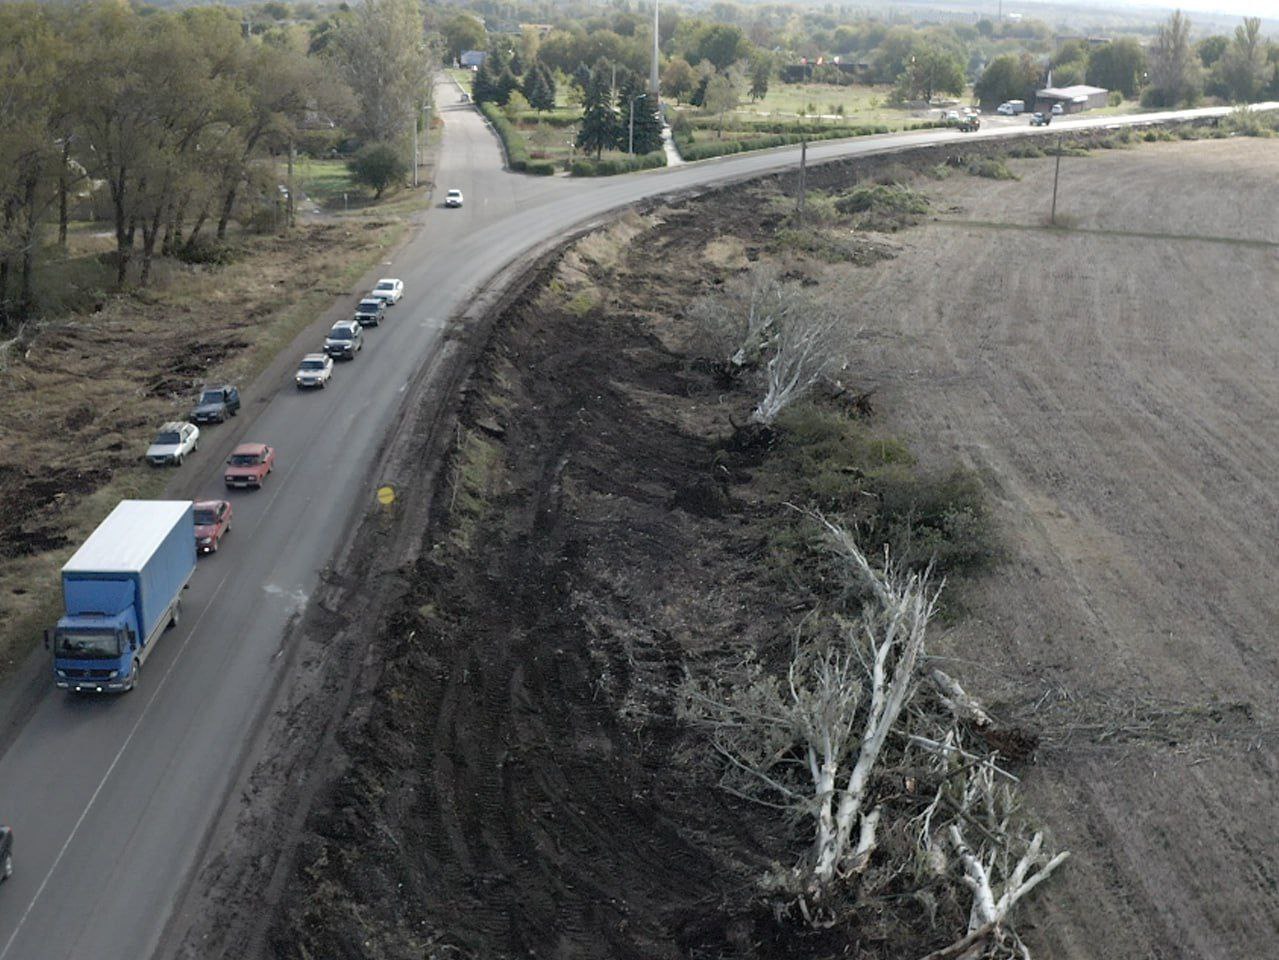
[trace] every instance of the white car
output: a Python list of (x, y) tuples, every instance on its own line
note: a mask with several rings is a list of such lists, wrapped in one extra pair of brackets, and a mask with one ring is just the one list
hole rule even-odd
[(1064, 115), (1064, 106), (1060, 103), (1054, 103), (1051, 108), (1051, 113), (1054, 115)]
[(324, 388), (330, 379), (332, 374), (334, 363), (333, 359), (325, 354), (316, 353), (305, 355), (301, 362), (295, 378), (298, 389), (314, 387)]
[(146, 453), (147, 461), (154, 466), (170, 464), (177, 466), (183, 462), (184, 457), (198, 449), (199, 429), (192, 423), (174, 421), (162, 424)]
[(463, 194), (461, 190), (457, 189), (451, 189), (447, 191), (444, 203), (446, 207), (454, 207), (459, 208), (463, 206)]
[(1007, 116), (1011, 116), (1014, 115), (1014, 109), (1010, 103), (1006, 102), (1000, 104), (997, 108), (997, 113)]
[(404, 286), (402, 280), (390, 278), (385, 278), (379, 280), (368, 296), (369, 299), (380, 299), (389, 306), (398, 302), (402, 298)]

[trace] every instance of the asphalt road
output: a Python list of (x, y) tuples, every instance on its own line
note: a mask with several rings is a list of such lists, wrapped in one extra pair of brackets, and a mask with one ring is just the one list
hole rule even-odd
[[(797, 147), (593, 182), (505, 174), (498, 145), (477, 112), (457, 103), (457, 89), (444, 84), (439, 100), (446, 123), (435, 194), (456, 186), (467, 196), (462, 210), (431, 209), (415, 237), (376, 273), (403, 278), (407, 292), (382, 327), (369, 330), (365, 349), (353, 362), (339, 366), (328, 389), (303, 395), (294, 389), (290, 368), (276, 365), (259, 384), (244, 439), (268, 442), (277, 447), (277, 468), (262, 490), (225, 493), (215, 452), (219, 427), (209, 428), (201, 451), (171, 484), (172, 495), (231, 498), (236, 512), (232, 531), (218, 554), (203, 559), (185, 599), (183, 620), (149, 657), (140, 687), (129, 695), (101, 699), (68, 697), (51, 687), (0, 760), (0, 816), (15, 828), (15, 876), (0, 888), (0, 960), (131, 960), (151, 956), (206, 832), (219, 811), (242, 749), (277, 679), (282, 637), (291, 619), (304, 609), (321, 573), (373, 496), (372, 465), (417, 369), (438, 345), (446, 320), (491, 276), (519, 254), (593, 216), (653, 195), (795, 166)], [(1029, 127), (1004, 127), (968, 134), (942, 130), (814, 144), (809, 162), (925, 144), (1029, 133)], [(1165, 116), (1056, 121), (1050, 131), (1169, 118)], [(320, 344), (314, 329), (289, 347), (295, 358)]]

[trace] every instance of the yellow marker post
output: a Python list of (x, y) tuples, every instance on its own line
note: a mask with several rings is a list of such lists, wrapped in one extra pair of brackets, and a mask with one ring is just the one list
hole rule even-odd
[(384, 506), (389, 506), (393, 504), (395, 500), (395, 492), (393, 487), (389, 485), (384, 485), (378, 489), (376, 494), (378, 502)]

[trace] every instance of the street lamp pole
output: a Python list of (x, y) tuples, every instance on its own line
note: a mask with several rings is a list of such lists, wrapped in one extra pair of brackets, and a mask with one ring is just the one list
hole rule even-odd
[(636, 102), (640, 99), (645, 99), (647, 95), (642, 93), (632, 97), (630, 101), (629, 120), (628, 154), (634, 155), (634, 112)]

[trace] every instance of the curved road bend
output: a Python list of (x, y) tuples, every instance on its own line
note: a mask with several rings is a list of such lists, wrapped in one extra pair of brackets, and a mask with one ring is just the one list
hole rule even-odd
[[(17, 873), (0, 890), (0, 960), (132, 960), (151, 956), (231, 777), (252, 723), (272, 689), (285, 627), (302, 609), (353, 520), (367, 508), (369, 468), (419, 365), (435, 349), (447, 320), (485, 280), (521, 253), (595, 215), (655, 195), (795, 166), (797, 147), (597, 181), (512, 176), (503, 172), (498, 144), (474, 109), (458, 105), (455, 86), (440, 86), (446, 126), (436, 182), (439, 191), (458, 186), (467, 198), (462, 210), (431, 209), (416, 236), (376, 274), (403, 277), (407, 293), (384, 326), (370, 331), (363, 354), (337, 370), (329, 389), (301, 396), (284, 374), (268, 387), (245, 438), (273, 443), (278, 451), (277, 469), (261, 491), (233, 492), (235, 529), (218, 554), (203, 559), (185, 599), (183, 621), (148, 659), (145, 678), (134, 694), (106, 699), (68, 697), (50, 689), (0, 760), (0, 815), (15, 828)], [(812, 161), (953, 141), (1028, 134), (1029, 127), (998, 127), (965, 136), (946, 129), (814, 144), (809, 151)], [(207, 449), (218, 446), (216, 426), (199, 454), (170, 485), (171, 496), (224, 497), (220, 466)], [(1052, 131), (1167, 119), (1162, 116), (1063, 120)], [(311, 328), (289, 347), (294, 356), (315, 348), (318, 333)], [(1190, 111), (1175, 116), (1212, 115), (1214, 111)]]

